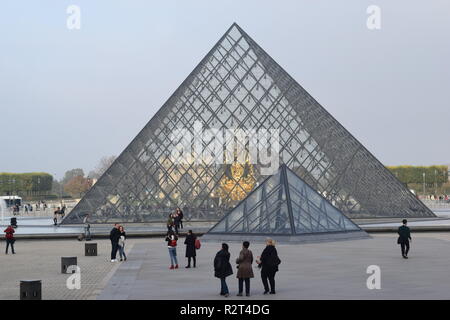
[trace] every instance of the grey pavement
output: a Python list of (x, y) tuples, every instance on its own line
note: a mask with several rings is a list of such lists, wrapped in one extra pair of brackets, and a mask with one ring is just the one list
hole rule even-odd
[[(16, 240), (17, 255), (4, 255), (4, 241), (0, 241), (0, 299), (19, 299), (19, 281), (25, 279), (41, 279), (43, 284), (43, 299), (225, 299), (219, 295), (219, 280), (213, 277), (212, 263), (215, 253), (221, 247), (219, 243), (203, 243), (198, 253), (198, 268), (185, 269), (184, 247), (182, 237), (179, 242), (178, 254), (180, 269), (169, 270), (169, 256), (164, 238), (131, 238), (127, 240), (128, 261), (113, 263), (109, 261), (110, 245), (108, 240), (95, 240), (99, 247), (99, 255), (95, 257), (84, 257), (84, 242), (73, 240)], [(413, 233), (410, 258), (405, 260), (401, 258), (395, 234), (373, 234), (371, 239), (305, 244), (276, 245), (282, 262), (276, 277), (277, 295), (262, 295), (263, 289), (258, 269), (254, 267), (255, 277), (251, 283), (253, 296), (239, 298), (243, 300), (268, 299), (450, 299), (450, 279), (448, 275), (450, 263), (450, 233), (434, 233)], [(60, 273), (60, 260), (61, 256), (77, 256), (81, 272), (81, 290), (69, 290), (66, 286), (66, 280), (70, 275)], [(368, 265), (378, 265), (381, 269), (381, 290), (368, 290), (365, 284), (369, 276), (366, 272)], [(237, 281), (235, 274), (227, 278), (231, 295), (229, 299), (236, 299)], [(240, 250), (240, 244), (230, 243), (231, 261), (236, 274), (234, 261)], [(263, 243), (252, 243), (250, 247), (256, 257), (262, 252)]]
[[(19, 288), (20, 280), (42, 280), (42, 298), (46, 300), (62, 299), (66, 300), (79, 299), (95, 299), (98, 294), (107, 282), (111, 274), (119, 265), (110, 262), (110, 246), (108, 240), (91, 241), (98, 243), (98, 256), (90, 257), (84, 257), (84, 243), (76, 240), (19, 240), (15, 242), (16, 254), (12, 256), (11, 251), (5, 256), (5, 241), (0, 241), (0, 299), (17, 300), (19, 296)], [(71, 274), (61, 274), (61, 260), (62, 256), (77, 256), (77, 261), (81, 271), (81, 289), (69, 290), (65, 283)]]
[[(377, 234), (371, 239), (296, 245), (276, 245), (281, 259), (280, 271), (276, 274), (277, 295), (262, 295), (263, 289), (258, 269), (254, 267), (255, 277), (251, 282), (252, 296), (239, 298), (243, 300), (260, 299), (450, 299), (450, 278), (448, 274), (450, 263), (450, 235), (442, 233), (415, 234), (411, 247), (410, 259), (406, 260), (401, 257), (399, 247), (396, 243), (397, 236), (393, 234)], [(120, 265), (97, 299), (227, 299), (219, 295), (219, 280), (213, 277), (212, 264), (214, 254), (221, 247), (219, 243), (204, 243), (198, 254), (198, 268), (185, 269), (184, 247), (178, 248), (179, 270), (169, 270), (169, 256), (164, 242), (159, 239), (153, 239), (143, 243), (135, 244), (127, 262)], [(367, 269), (371, 264), (381, 267), (381, 290), (369, 290), (366, 285), (368, 276)], [(231, 295), (229, 299), (236, 299), (237, 281), (234, 274), (227, 279)], [(230, 243), (231, 262), (236, 274), (234, 260), (239, 253), (240, 245)], [(250, 244), (255, 257), (261, 253), (263, 248), (263, 244)]]

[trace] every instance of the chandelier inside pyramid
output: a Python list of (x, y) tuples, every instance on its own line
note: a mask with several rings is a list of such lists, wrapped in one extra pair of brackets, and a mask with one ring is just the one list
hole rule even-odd
[(188, 220), (218, 220), (227, 212), (236, 206), (269, 175), (275, 173), (283, 163), (349, 218), (374, 217), (433, 217), (433, 213), (421, 202), (250, 37), (237, 24), (233, 24), (110, 167), (62, 222), (66, 224), (88, 221), (94, 223), (164, 221), (169, 213), (179, 206)]

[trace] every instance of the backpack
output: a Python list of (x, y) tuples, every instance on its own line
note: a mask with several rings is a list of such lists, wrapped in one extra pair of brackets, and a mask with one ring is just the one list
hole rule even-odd
[(194, 247), (195, 245), (195, 249), (197, 249), (197, 250), (201, 248), (201, 243), (199, 239), (196, 239), (195, 242)]

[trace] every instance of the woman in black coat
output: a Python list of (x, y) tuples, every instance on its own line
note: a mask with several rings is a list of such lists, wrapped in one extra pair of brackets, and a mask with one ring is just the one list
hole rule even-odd
[(278, 266), (281, 262), (278, 256), (274, 240), (270, 239), (266, 239), (266, 247), (263, 251), (260, 257), (259, 261), (257, 261), (261, 270), (261, 276), (265, 291), (264, 290), (264, 294), (269, 293), (269, 288), (268, 281), (270, 284), (270, 294), (275, 294), (275, 275), (278, 270)]
[(196, 237), (192, 232), (192, 230), (189, 230), (185, 240), (184, 243), (186, 246), (186, 256), (188, 259), (188, 266), (187, 264), (186, 268), (190, 268), (191, 266), (191, 257), (193, 260), (193, 266), (195, 269), (196, 265), (196, 250), (195, 245)]
[(216, 255), (214, 261), (214, 268), (215, 274), (214, 272), (215, 277), (220, 278), (221, 282), (221, 290), (220, 295), (224, 295), (225, 297), (229, 297), (229, 292), (228, 287), (226, 283), (226, 277), (232, 275), (233, 271), (231, 265), (229, 261), (230, 257), (230, 254), (228, 250), (228, 246), (226, 243), (222, 243), (222, 248)]

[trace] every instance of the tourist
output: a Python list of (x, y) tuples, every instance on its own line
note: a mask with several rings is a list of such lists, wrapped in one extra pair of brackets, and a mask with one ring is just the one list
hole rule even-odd
[(214, 275), (221, 280), (221, 288), (220, 295), (227, 297), (229, 296), (229, 292), (228, 287), (226, 283), (226, 277), (227, 277), (233, 274), (231, 265), (229, 261), (230, 257), (229, 248), (226, 243), (222, 243), (222, 248), (216, 255), (214, 261)]
[(66, 209), (66, 205), (64, 204), (62, 207), (60, 212), (61, 218), (62, 219), (64, 218)]
[(118, 249), (119, 244), (119, 240), (121, 236), (121, 234), (119, 230), (119, 225), (116, 223), (110, 233), (111, 247), (112, 245), (111, 256), (111, 262), (115, 262), (117, 261), (116, 257)]
[(409, 227), (407, 227), (407, 220), (405, 219), (402, 221), (403, 225), (398, 228), (398, 232), (399, 236), (397, 243), (400, 244), (401, 248), (402, 257), (406, 259), (408, 259), (408, 254), (410, 247), (410, 243), (408, 242), (412, 241)]
[(167, 234), (165, 241), (169, 242), (168, 243), (168, 249), (171, 262), (171, 265), (169, 269), (178, 269), (177, 254), (176, 249), (178, 237), (176, 236), (172, 230), (169, 230)]
[(176, 211), (173, 215), (174, 224), (176, 236), (177, 235), (179, 234), (178, 232), (180, 225), (180, 219), (181, 219), (178, 213)]
[(176, 211), (179, 217), (180, 228), (183, 229), (183, 219), (184, 215), (181, 209), (179, 208), (177, 208)]
[(243, 242), (243, 247), (236, 261), (238, 269), (237, 276), (238, 280), (239, 290), (237, 296), (242, 296), (244, 281), (245, 283), (245, 288), (246, 296), (250, 296), (250, 278), (254, 277), (252, 266), (253, 260), (253, 256), (252, 252), (247, 248), (249, 248), (249, 244), (248, 240)]
[(186, 246), (186, 255), (185, 255), (188, 259), (188, 265), (184, 268), (190, 268), (191, 266), (191, 257), (193, 261), (193, 266), (195, 269), (196, 265), (196, 247), (195, 245), (196, 241), (196, 237), (193, 233), (192, 230), (189, 230), (185, 240), (184, 243)]
[[(266, 247), (259, 258), (256, 262), (258, 263), (258, 267), (261, 268), (261, 276), (264, 288), (264, 294), (271, 293), (269, 294), (275, 294), (275, 275), (278, 270), (278, 266), (281, 262), (278, 256), (277, 251), (275, 247), (275, 241), (269, 238), (266, 241)], [(269, 286), (268, 281), (270, 284), (270, 293), (269, 291)]]
[(127, 259), (125, 251), (125, 248), (126, 234), (123, 226), (119, 226), (120, 236), (118, 244), (118, 248), (120, 257), (120, 261), (126, 261)]
[(168, 232), (172, 231), (172, 229), (174, 225), (174, 220), (172, 214), (173, 213), (169, 214), (168, 220), (167, 223)]
[(56, 207), (58, 208), (54, 211), (54, 217), (53, 219), (55, 227), (57, 225), (58, 217), (59, 213), (60, 215), (60, 207)]
[(15, 232), (14, 228), (10, 225), (3, 231), (5, 232), (6, 244), (6, 254), (8, 254), (9, 245), (11, 248), (12, 254), (15, 254), (14, 245), (15, 240), (14, 237), (14, 232)]

